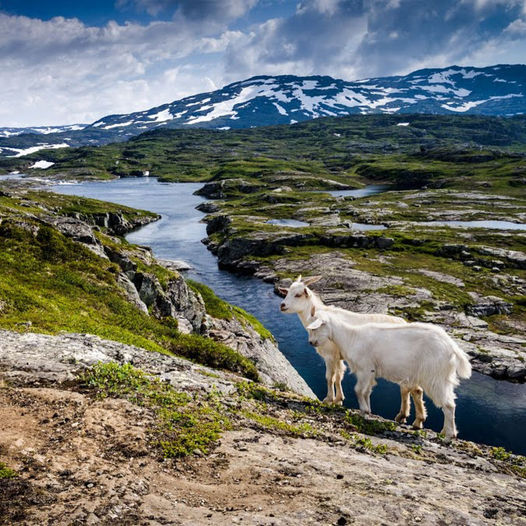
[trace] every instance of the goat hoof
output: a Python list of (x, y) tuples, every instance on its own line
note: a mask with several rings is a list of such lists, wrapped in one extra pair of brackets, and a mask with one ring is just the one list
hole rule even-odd
[(341, 405), (339, 406), (343, 405), (343, 399), (337, 399), (332, 402), (336, 405)]
[(418, 420), (415, 420), (412, 425), (413, 429), (418, 430), (423, 428), (423, 422)]
[(322, 403), (329, 404), (333, 404), (334, 402), (334, 400), (333, 399), (329, 397), (325, 397), (322, 401)]
[(396, 415), (395, 420), (398, 423), (405, 424), (407, 420), (407, 417), (400, 413)]

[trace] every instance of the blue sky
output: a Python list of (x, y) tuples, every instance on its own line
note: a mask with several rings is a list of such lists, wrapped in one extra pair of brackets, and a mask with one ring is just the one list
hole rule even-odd
[(329, 75), (347, 80), (406, 73), (424, 67), (445, 67), (453, 64), (482, 66), (500, 63), (524, 63), (526, 55), (526, 0), (105, 0), (78, 1), (0, 0), (0, 126), (20, 126), (92, 122), (104, 115), (141, 110), (259, 74)]

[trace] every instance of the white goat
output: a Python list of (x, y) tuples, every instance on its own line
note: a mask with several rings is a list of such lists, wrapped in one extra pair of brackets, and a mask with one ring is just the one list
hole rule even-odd
[(454, 389), (459, 383), (458, 377), (468, 379), (471, 375), (471, 365), (466, 355), (443, 329), (432, 324), (412, 323), (401, 325), (372, 323), (360, 326), (354, 326), (322, 310), (318, 312), (313, 309), (311, 314), (315, 319), (307, 328), (309, 332), (309, 342), (316, 347), (330, 341), (336, 345), (356, 376), (357, 380), (355, 390), (360, 408), (363, 412), (370, 413), (370, 395), (375, 383), (375, 378), (382, 377), (410, 389), (420, 385), (438, 408), (442, 408), (444, 415), (444, 426), (442, 432), (448, 437), (456, 437), (457, 433), (455, 425), (455, 396)]
[[(324, 311), (353, 325), (361, 325), (373, 322), (406, 324), (405, 320), (398, 317), (381, 314), (365, 314), (357, 313), (333, 306), (327, 306), (308, 286), (320, 280), (322, 276), (315, 276), (302, 279), (301, 274), (289, 288), (279, 288), (279, 292), (286, 295), (280, 306), (281, 311), (285, 313), (297, 313), (304, 327), (308, 326), (312, 322), (311, 311), (313, 307), (318, 311)], [(316, 351), (323, 357), (326, 366), (327, 396), (323, 401), (327, 403), (343, 404), (344, 396), (341, 383), (345, 372), (345, 364), (342, 359), (339, 349), (330, 340), (316, 347)], [(419, 386), (415, 386), (411, 389), (401, 385), (401, 409), (395, 418), (397, 422), (405, 423), (410, 411), (410, 394), (415, 402), (415, 420), (412, 426), (418, 429), (422, 428), (427, 415), (423, 400), (423, 391)]]

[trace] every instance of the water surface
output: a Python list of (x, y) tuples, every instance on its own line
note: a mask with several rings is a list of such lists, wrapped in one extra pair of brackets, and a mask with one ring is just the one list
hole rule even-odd
[[(297, 316), (279, 313), (280, 298), (274, 294), (272, 286), (254, 278), (238, 275), (218, 269), (216, 259), (200, 241), (206, 237), (205, 225), (200, 222), (204, 214), (194, 209), (204, 198), (192, 194), (202, 185), (198, 183), (162, 183), (150, 178), (128, 178), (106, 182), (93, 182), (67, 186), (55, 186), (54, 191), (95, 198), (153, 211), (162, 215), (162, 219), (128, 235), (129, 242), (151, 246), (157, 257), (169, 259), (183, 259), (194, 267), (187, 275), (212, 287), (218, 295), (256, 315), (275, 336), (281, 350), (320, 398), (325, 396), (324, 362), (307, 342), (307, 335)], [(458, 389), (457, 422), (460, 438), (501, 446), (526, 455), (526, 385), (501, 382), (475, 372), (470, 380), (462, 382)], [(398, 411), (400, 400), (398, 386), (380, 379), (372, 395), (372, 411), (388, 418), (393, 418)], [(442, 428), (443, 414), (427, 400), (429, 416), (425, 426), (438, 431)], [(344, 383), (347, 407), (356, 407), (357, 403), (353, 390), (355, 378), (347, 373)]]
[(309, 226), (309, 223), (292, 219), (271, 219), (267, 221), (266, 222), (266, 223), (275, 225), (293, 227), (293, 228), (297, 228)]
[(419, 225), (430, 226), (443, 226), (469, 228), (480, 228), (500, 230), (526, 230), (526, 224), (516, 223), (508, 221), (490, 220), (477, 220), (469, 221), (452, 220), (448, 221), (432, 221), (419, 223)]
[(366, 197), (383, 192), (389, 188), (389, 185), (370, 185), (363, 188), (357, 189), (346, 190), (342, 190), (324, 191), (324, 193), (328, 193), (335, 197), (346, 197), (350, 196), (355, 198), (359, 198)]

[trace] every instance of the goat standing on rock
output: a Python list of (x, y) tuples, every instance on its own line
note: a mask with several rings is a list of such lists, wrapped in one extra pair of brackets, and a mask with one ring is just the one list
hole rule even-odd
[[(285, 313), (297, 313), (305, 329), (312, 322), (311, 311), (313, 307), (319, 312), (324, 311), (354, 326), (375, 323), (406, 324), (406, 321), (399, 317), (382, 314), (365, 314), (352, 312), (341, 308), (326, 305), (308, 286), (320, 280), (322, 276), (314, 276), (302, 279), (301, 274), (289, 288), (278, 288), (280, 293), (286, 295), (280, 306), (281, 311)], [(339, 350), (332, 341), (328, 340), (316, 347), (316, 351), (323, 357), (326, 366), (327, 396), (323, 401), (328, 403), (342, 404), (344, 399), (342, 387), (342, 381), (345, 371), (345, 364)], [(410, 389), (405, 386), (401, 386), (401, 408), (395, 420), (404, 424), (410, 412), (410, 395), (414, 398), (416, 418), (413, 424), (414, 428), (421, 429), (427, 416), (423, 400), (423, 391), (418, 385)]]
[(412, 323), (401, 325), (372, 323), (360, 326), (353, 326), (323, 310), (318, 312), (314, 307), (311, 311), (312, 322), (307, 327), (309, 334), (309, 342), (316, 347), (332, 342), (339, 350), (342, 356), (349, 364), (358, 379), (355, 389), (361, 411), (371, 413), (370, 396), (376, 377), (384, 378), (409, 389), (421, 386), (437, 407), (442, 408), (444, 415), (444, 426), (442, 432), (448, 437), (456, 437), (457, 433), (455, 422), (455, 396), (454, 389), (459, 383), (458, 378), (469, 378), (471, 374), (471, 366), (466, 354), (443, 329), (432, 324)]

